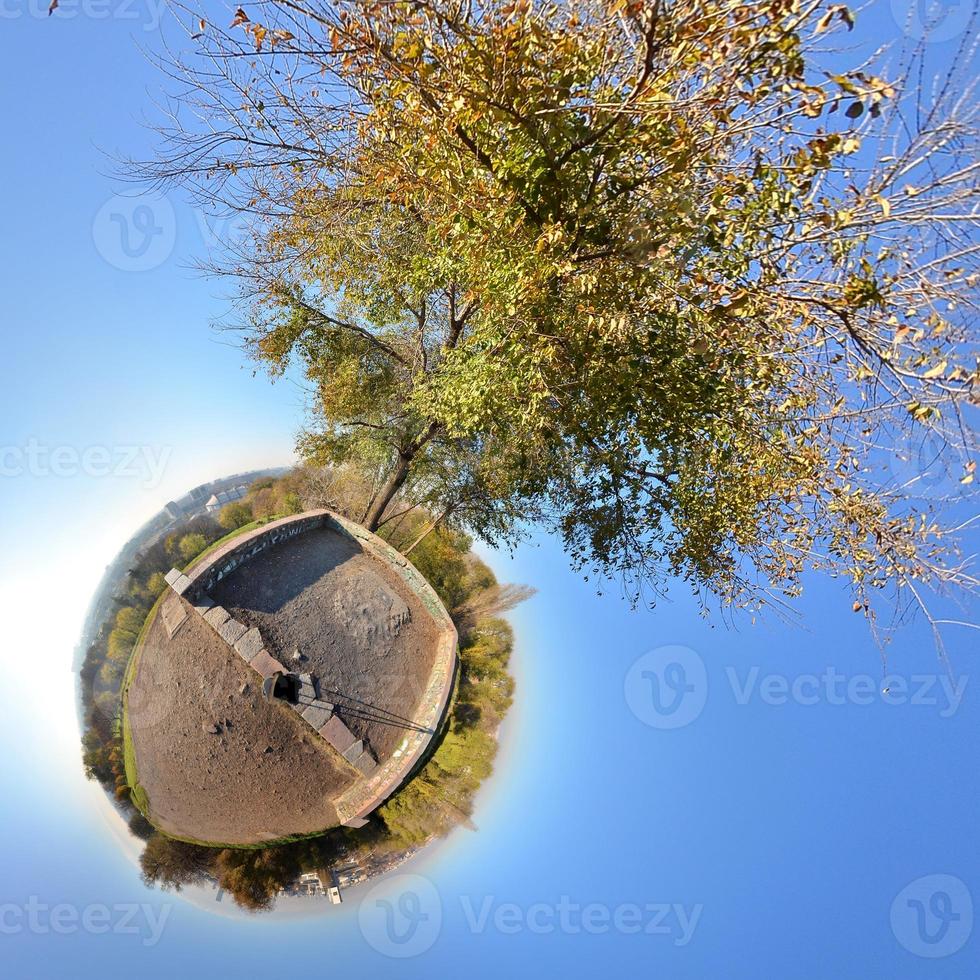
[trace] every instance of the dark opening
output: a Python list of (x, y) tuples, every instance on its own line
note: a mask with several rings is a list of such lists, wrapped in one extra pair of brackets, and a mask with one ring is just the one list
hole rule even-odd
[(283, 674), (278, 672), (265, 679), (263, 683), (263, 695), (267, 701), (275, 698), (284, 700), (292, 704), (297, 704), (300, 687), (299, 678), (294, 674)]
[(287, 701), (293, 704), (297, 703), (300, 686), (299, 678), (294, 674), (279, 675), (275, 685), (273, 696)]

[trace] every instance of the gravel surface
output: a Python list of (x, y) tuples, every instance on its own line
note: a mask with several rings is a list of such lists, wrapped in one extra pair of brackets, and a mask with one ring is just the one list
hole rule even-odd
[[(337, 712), (354, 734), (368, 743), (380, 763), (397, 748), (409, 730), (435, 660), (439, 633), (428, 611), (396, 574), (346, 536), (324, 527), (274, 545), (222, 580), (210, 595), (243, 623), (259, 628), (268, 651), (290, 670), (311, 673), (317, 681), (321, 697), (337, 704)], [(293, 658), (297, 649), (302, 659)]]
[(151, 820), (167, 833), (203, 841), (236, 844), (258, 843), (291, 834), (312, 833), (338, 824), (333, 800), (355, 781), (356, 773), (285, 705), (266, 703), (261, 697), (260, 680), (188, 605), (188, 617), (173, 639), (168, 639), (161, 616), (157, 616), (148, 633), (127, 702), (140, 783), (149, 797)]

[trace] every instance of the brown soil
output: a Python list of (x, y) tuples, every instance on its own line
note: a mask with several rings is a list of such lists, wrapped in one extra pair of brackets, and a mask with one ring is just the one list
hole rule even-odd
[[(129, 715), (140, 783), (148, 795), (151, 820), (166, 832), (207, 842), (238, 844), (257, 843), (292, 834), (313, 833), (338, 824), (332, 801), (352, 783), (357, 774), (286, 706), (263, 701), (258, 677), (189, 606), (188, 617), (173, 639), (168, 639), (161, 615), (151, 624), (128, 697)], [(215, 735), (204, 730), (213, 725), (219, 729)]]
[[(321, 697), (336, 703), (338, 714), (356, 736), (366, 740), (380, 762), (392, 754), (409, 731), (435, 659), (439, 632), (428, 611), (392, 570), (363, 551), (355, 541), (330, 529), (317, 529), (271, 547), (222, 580), (210, 595), (242, 623), (259, 628), (268, 650), (291, 671), (311, 673), (318, 682)], [(297, 648), (304, 659), (296, 661), (292, 655)]]

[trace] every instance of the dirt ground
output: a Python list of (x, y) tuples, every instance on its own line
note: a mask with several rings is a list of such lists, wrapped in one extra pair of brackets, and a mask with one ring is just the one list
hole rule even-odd
[(128, 697), (128, 706), (139, 779), (148, 796), (152, 821), (169, 833), (204, 841), (237, 844), (257, 843), (291, 834), (312, 833), (338, 824), (332, 801), (352, 783), (357, 774), (286, 706), (262, 700), (259, 678), (189, 606), (187, 619), (173, 639), (168, 639), (162, 616), (157, 616), (150, 629)]
[[(398, 747), (409, 730), (435, 659), (439, 633), (428, 611), (393, 571), (363, 551), (353, 539), (323, 527), (270, 547), (221, 581), (210, 595), (242, 623), (259, 628), (269, 652), (290, 670), (310, 673), (318, 680), (321, 698), (335, 702), (339, 716), (356, 736), (366, 740), (380, 763)], [(292, 656), (298, 648), (302, 659)]]

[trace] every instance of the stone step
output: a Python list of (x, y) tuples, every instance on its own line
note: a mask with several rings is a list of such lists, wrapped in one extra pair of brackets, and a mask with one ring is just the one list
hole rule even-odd
[(191, 587), (192, 581), (188, 576), (176, 568), (172, 568), (164, 577), (169, 586), (179, 595), (182, 595)]
[(369, 776), (377, 769), (378, 764), (370, 750), (365, 749), (360, 756), (353, 763), (355, 767), (365, 776)]
[(282, 664), (269, 655), (267, 651), (263, 649), (260, 653), (256, 655), (250, 663), (250, 666), (254, 669), (264, 678), (272, 676), (275, 672), (286, 673), (286, 671)]
[(179, 597), (171, 594), (163, 604), (161, 612), (164, 626), (168, 636), (171, 640), (187, 620), (187, 613)]
[(225, 622), (231, 618), (229, 613), (220, 605), (215, 605), (204, 614), (203, 618), (210, 626), (216, 630)]
[(357, 740), (340, 718), (335, 713), (319, 730), (320, 735), (326, 739), (336, 750), (342, 754), (348, 750)]
[(217, 628), (218, 634), (223, 638), (228, 645), (234, 647), (234, 644), (246, 634), (248, 628), (239, 621), (230, 617)]
[(332, 718), (333, 714), (331, 709), (325, 706), (321, 706), (317, 704), (306, 706), (301, 715), (312, 727), (318, 731)]
[(250, 663), (253, 658), (264, 649), (264, 644), (260, 632), (256, 627), (252, 627), (245, 632), (238, 640), (234, 642), (234, 648), (245, 661)]

